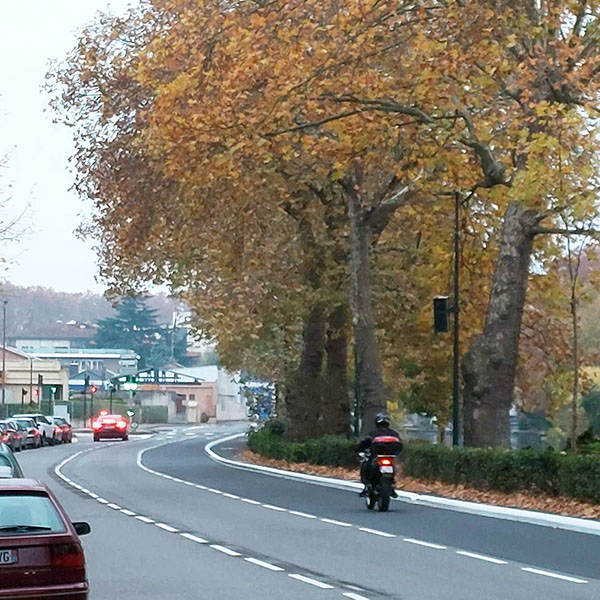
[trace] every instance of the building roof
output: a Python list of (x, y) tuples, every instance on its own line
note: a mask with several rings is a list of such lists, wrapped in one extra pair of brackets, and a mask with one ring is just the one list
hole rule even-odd
[(207, 366), (193, 367), (181, 367), (172, 370), (179, 374), (199, 379), (208, 382), (216, 382), (218, 379), (219, 367), (216, 365), (205, 365)]
[(95, 348), (75, 349), (38, 348), (32, 350), (30, 354), (41, 357), (68, 358), (135, 358), (137, 355), (134, 350), (126, 349)]
[(8, 337), (15, 339), (46, 339), (50, 340), (63, 339), (92, 339), (96, 334), (98, 326), (89, 324), (70, 321), (66, 323), (57, 321), (46, 325), (30, 328), (20, 332), (11, 331)]

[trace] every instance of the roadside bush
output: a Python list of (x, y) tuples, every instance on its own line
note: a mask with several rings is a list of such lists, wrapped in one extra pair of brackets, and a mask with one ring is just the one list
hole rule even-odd
[[(486, 491), (541, 493), (553, 496), (565, 496), (600, 503), (600, 456), (592, 454), (586, 455), (563, 454), (550, 450), (543, 451), (466, 448), (452, 448), (420, 442), (408, 442), (400, 456), (405, 474), (416, 478), (441, 481), (446, 483), (463, 485)], [(287, 440), (282, 433), (274, 433), (269, 424), (249, 434), (248, 445), (250, 450), (267, 458), (322, 465), (353, 468), (359, 464), (355, 449), (356, 441), (331, 435), (299, 443)], [(278, 431), (278, 426), (272, 426)]]
[(283, 437), (283, 431), (277, 421), (271, 421), (261, 428), (249, 433), (248, 446), (250, 450), (267, 458), (287, 460), (291, 462), (304, 462), (317, 465), (323, 465), (337, 467), (355, 467), (358, 463), (358, 458), (355, 449), (356, 442), (343, 437), (333, 436), (325, 436), (321, 438), (311, 439), (304, 442), (295, 442), (287, 440)]

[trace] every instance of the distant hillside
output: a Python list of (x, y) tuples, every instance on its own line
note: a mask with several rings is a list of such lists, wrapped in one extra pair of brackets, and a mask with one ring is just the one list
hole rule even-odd
[[(49, 335), (58, 321), (65, 323), (69, 321), (92, 324), (113, 314), (112, 305), (102, 295), (87, 293), (68, 293), (56, 291), (50, 288), (36, 287), (21, 287), (6, 283), (0, 290), (0, 298), (8, 300), (7, 309), (7, 336), (18, 335), (33, 330), (38, 334), (43, 334), (46, 329)], [(171, 324), (173, 311), (178, 303), (162, 294), (149, 298), (149, 305), (158, 311), (158, 321), (162, 324)]]

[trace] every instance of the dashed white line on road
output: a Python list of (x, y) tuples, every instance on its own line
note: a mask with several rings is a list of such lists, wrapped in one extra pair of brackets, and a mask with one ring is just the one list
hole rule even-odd
[(135, 516), (136, 514), (136, 513), (128, 509), (121, 509), (120, 512), (128, 516)]
[(260, 502), (257, 501), (252, 499), (245, 498), (241, 498), (241, 501), (249, 504), (256, 505), (260, 505)]
[(200, 544), (204, 544), (209, 542), (208, 541), (204, 539), (189, 533), (181, 533), (180, 535), (185, 538)]
[(156, 526), (162, 529), (171, 533), (177, 533), (180, 531), (179, 530), (166, 524), (162, 523), (155, 523)]
[(333, 589), (334, 586), (322, 582), (299, 574), (288, 574), (289, 577), (320, 588), (323, 589)]
[(104, 504), (109, 504), (109, 501), (103, 498), (99, 497), (96, 498), (96, 499), (99, 503)]
[(391, 534), (377, 530), (372, 529), (368, 528), (359, 528), (361, 527), (357, 528), (361, 531), (383, 537), (393, 538), (396, 537), (394, 534)]
[[(99, 496), (93, 492), (87, 491), (86, 494), (87, 492), (89, 496), (95, 499), (99, 498)], [(82, 491), (84, 491), (83, 489)]]
[(318, 518), (315, 515), (304, 513), (303, 512), (290, 510), (289, 514), (310, 519), (314, 519)]
[(325, 523), (345, 527), (353, 527), (353, 525), (349, 523), (339, 521), (331, 519), (325, 518), (321, 518), (320, 520)]
[(118, 505), (114, 503), (110, 503), (106, 505), (112, 509), (117, 510), (121, 510), (121, 506)]
[(228, 493), (223, 493), (223, 496), (233, 499), (240, 499), (240, 497), (234, 494)]
[(566, 581), (579, 584), (587, 584), (589, 581), (577, 578), (563, 575), (557, 573), (526, 567), (521, 568), (521, 570), (526, 572), (549, 577)]
[(264, 568), (268, 569), (272, 571), (283, 571), (284, 569), (278, 566), (260, 560), (255, 558), (244, 558), (244, 560), (248, 562)]
[(139, 515), (135, 517), (135, 518), (145, 523), (151, 524), (156, 522), (155, 521), (147, 517), (142, 515)]
[(456, 553), (460, 555), (496, 564), (501, 565), (505, 565), (509, 563), (506, 561), (487, 556), (469, 552), (465, 551), (457, 551)]
[(343, 597), (344, 596), (351, 599), (352, 600), (370, 600), (365, 597), (355, 593), (351, 592), (350, 592), (343, 593)]
[(268, 504), (262, 504), (263, 507), (268, 509), (280, 512), (286, 512), (287, 509), (280, 507)]
[(228, 555), (238, 557), (236, 556), (241, 556), (241, 554), (235, 551), (223, 546), (215, 544), (214, 544), (210, 546), (210, 547), (220, 552)]
[(446, 550), (447, 548), (446, 546), (432, 543), (423, 541), (421, 540), (410, 538), (404, 538), (404, 542), (410, 543), (430, 548), (435, 549), (442, 550)]
[(207, 488), (206, 487), (207, 491), (218, 494), (223, 494), (223, 492), (219, 490), (212, 488)]

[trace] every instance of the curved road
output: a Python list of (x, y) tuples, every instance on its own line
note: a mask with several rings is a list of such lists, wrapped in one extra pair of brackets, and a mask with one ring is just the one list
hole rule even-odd
[[(27, 475), (48, 481), (73, 519), (90, 521), (94, 533), (84, 538), (93, 600), (121, 598), (228, 599), (232, 598), (365, 599), (437, 600), (447, 597), (463, 600), (600, 599), (600, 537), (398, 502), (394, 502), (390, 513), (369, 513), (356, 493), (227, 467), (211, 460), (203, 450), (207, 442), (243, 430), (243, 426), (206, 426), (165, 429), (154, 436), (125, 443), (92, 443), (90, 435), (80, 435), (78, 444), (22, 453), (20, 461)], [(236, 443), (230, 441), (215, 449), (224, 454), (235, 454)], [(58, 463), (63, 479), (54, 473)]]

